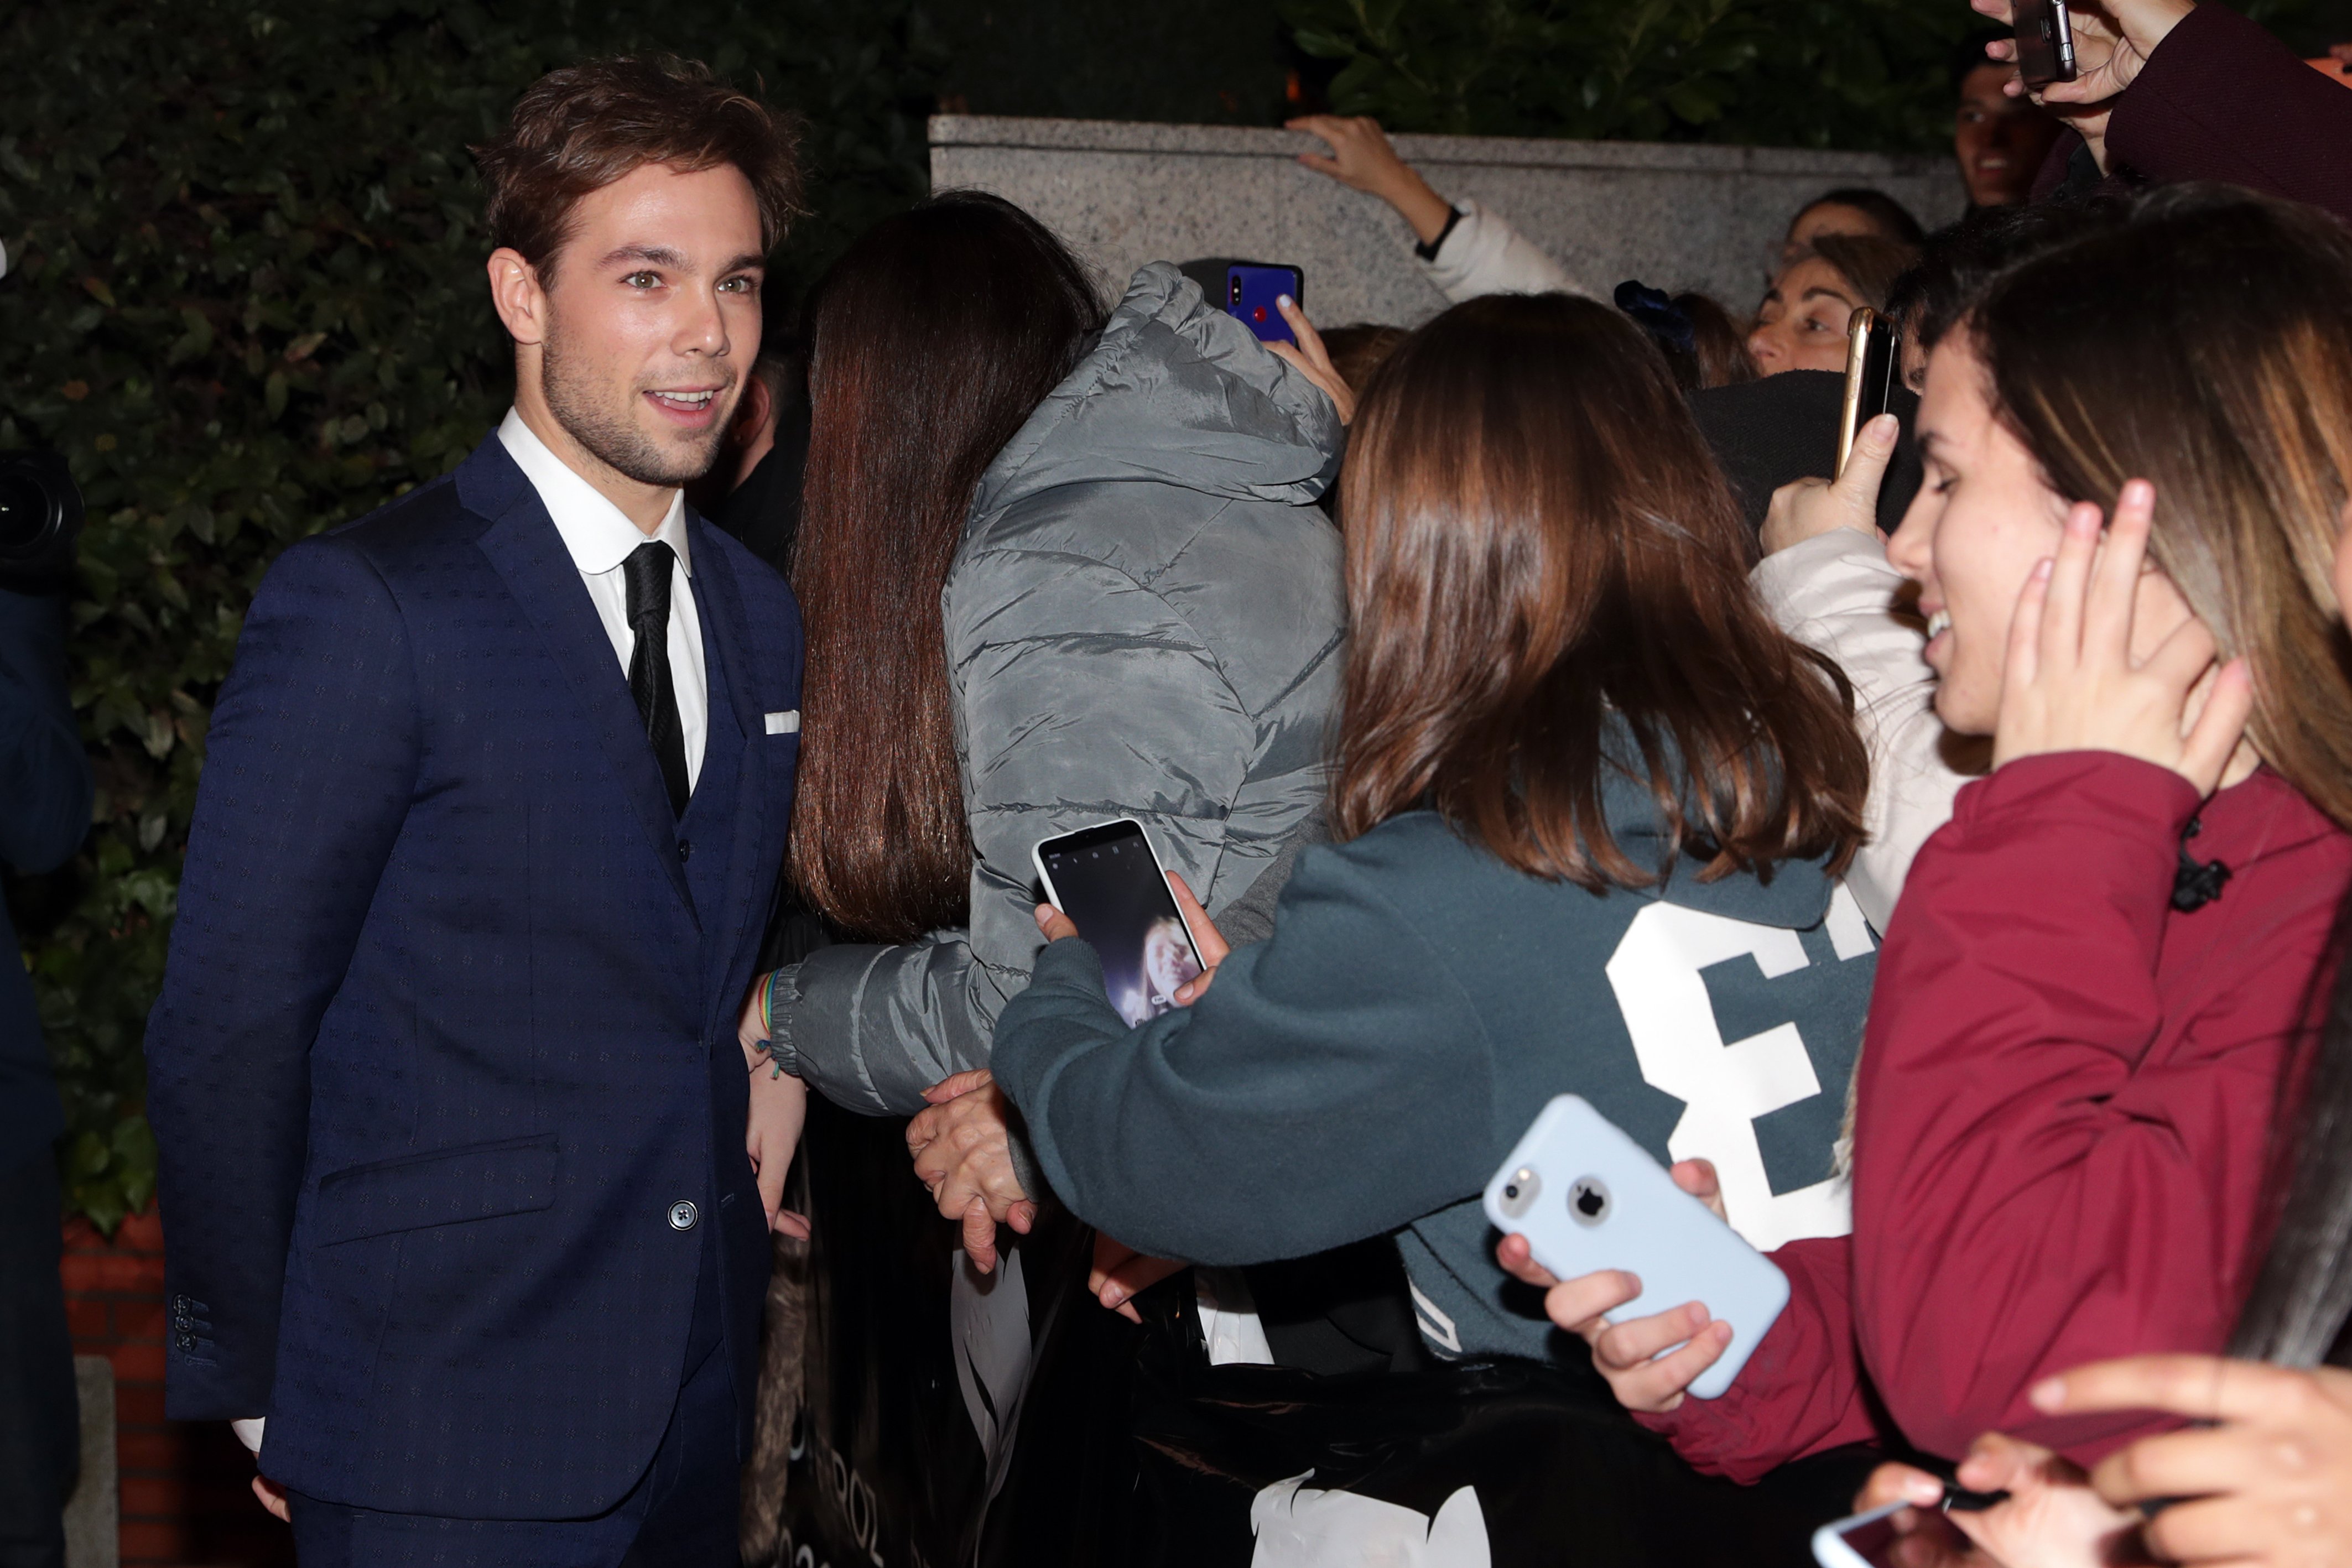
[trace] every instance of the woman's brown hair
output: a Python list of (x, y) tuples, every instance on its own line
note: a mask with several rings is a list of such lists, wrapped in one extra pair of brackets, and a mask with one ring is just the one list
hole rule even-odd
[(1843, 674), (1778, 631), (1748, 588), (1753, 539), (1663, 361), (1619, 312), (1589, 299), (1549, 295), (1487, 297), (1455, 307), (1416, 332), (1367, 388), (1342, 478), (1350, 624), (1334, 787), (1334, 832), (1351, 839), (1401, 812), (1426, 804), (1514, 868), (1593, 889), (1653, 885), (1670, 865), (1636, 863), (1610, 829), (1602, 799), (1612, 773), (1646, 789), (1671, 852), (1700, 859), (1702, 880), (1817, 856), (1841, 871), (1859, 843), (1867, 766)]
[(2150, 194), (2126, 215), (2000, 276), (1961, 325), (1990, 373), (1994, 404), (2063, 497), (2112, 509), (2125, 482), (2145, 477), (2157, 490), (2149, 552), (2229, 655), (2248, 660), (2256, 697), (2249, 735), (2268, 763), (2338, 823), (2352, 828), (2352, 667), (2329, 569), (2352, 483), (2352, 231), (2315, 210), (2225, 187), (2179, 186)]
[(956, 758), (940, 600), (974, 491), (989, 463), (1076, 362), (1106, 315), (1093, 277), (1052, 233), (1012, 204), (977, 192), (944, 193), (874, 226), (819, 281), (808, 305), (811, 432), (793, 576), (805, 630), (804, 726), (790, 852), (791, 876), (813, 906), (855, 936), (898, 942), (965, 922), (973, 856)]

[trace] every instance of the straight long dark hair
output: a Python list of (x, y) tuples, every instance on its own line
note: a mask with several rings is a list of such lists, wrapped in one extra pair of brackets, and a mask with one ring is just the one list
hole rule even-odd
[(1087, 267), (1046, 228), (1013, 204), (986, 193), (953, 191), (881, 222), (853, 244), (818, 283), (807, 305), (811, 434), (793, 578), (805, 628), (804, 726), (791, 843), (791, 876), (811, 905), (856, 936), (899, 942), (966, 921), (972, 852), (957, 765), (940, 601), (976, 486), (992, 459), (1074, 365), (1107, 312)]
[[(1859, 843), (1867, 766), (1843, 673), (1777, 630), (1746, 579), (1755, 543), (1662, 358), (1620, 312), (1589, 299), (1546, 295), (1486, 297), (1454, 307), (1415, 333), (1374, 376), (1358, 415), (1341, 482), (1350, 622), (1334, 787), (1333, 830), (1344, 841), (1423, 803), (1516, 869), (1598, 890), (1654, 884), (1667, 867), (1635, 862), (1608, 828), (1601, 794), (1612, 768), (1646, 785), (1673, 850), (1699, 858), (1703, 880), (1745, 871), (1766, 876), (1784, 858), (1822, 856), (1841, 871)], [(1620, 724), (1638, 756), (1612, 755), (1604, 741)]]

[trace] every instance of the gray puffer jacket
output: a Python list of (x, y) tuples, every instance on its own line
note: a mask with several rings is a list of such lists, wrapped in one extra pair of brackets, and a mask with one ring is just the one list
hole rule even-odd
[(1344, 624), (1339, 535), (1313, 503), (1336, 476), (1344, 434), (1330, 401), (1164, 263), (1139, 271), (1097, 346), (1022, 427), (984, 476), (941, 598), (963, 791), (975, 852), (969, 930), (940, 930), (912, 945), (824, 947), (786, 973), (776, 988), (773, 1047), (779, 1061), (842, 1106), (869, 1113), (913, 1113), (927, 1085), (988, 1061), (994, 1021), (1007, 1000), (1024, 988), (1039, 948), (1031, 849), (1038, 840), (1125, 815), (1136, 818), (1215, 915), (1240, 896), (1313, 818), (1323, 791), (1326, 721), (1337, 695)]

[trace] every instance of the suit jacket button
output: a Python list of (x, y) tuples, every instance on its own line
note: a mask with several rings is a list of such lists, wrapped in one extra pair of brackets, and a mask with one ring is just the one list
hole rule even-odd
[(693, 845), (689, 840), (680, 839), (677, 843), (678, 855), (682, 862), (689, 860), (693, 852)]
[(174, 1312), (187, 1312), (189, 1305), (189, 1300), (184, 1293), (174, 1297), (173, 1304)]
[(184, 1333), (177, 1335), (175, 1342), (178, 1349), (184, 1353), (193, 1351), (194, 1343), (194, 1338), (190, 1334)]
[(679, 1200), (671, 1206), (667, 1214), (668, 1222), (673, 1228), (679, 1231), (690, 1230), (696, 1224), (698, 1217), (697, 1206), (692, 1201)]

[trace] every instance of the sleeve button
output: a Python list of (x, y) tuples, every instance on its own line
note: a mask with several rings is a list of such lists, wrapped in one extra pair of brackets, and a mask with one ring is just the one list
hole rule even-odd
[(667, 1214), (668, 1222), (673, 1229), (683, 1232), (693, 1228), (698, 1219), (698, 1212), (696, 1205), (690, 1201), (679, 1200), (671, 1206)]

